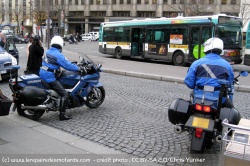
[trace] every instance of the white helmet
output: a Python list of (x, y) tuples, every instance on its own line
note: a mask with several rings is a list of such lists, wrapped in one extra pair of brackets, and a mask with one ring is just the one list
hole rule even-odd
[(223, 41), (220, 39), (216, 37), (212, 37), (214, 38), (211, 38), (204, 42), (203, 47), (204, 45), (204, 51), (205, 53), (209, 51), (213, 52), (211, 51), (215, 49), (217, 50), (221, 50), (222, 51), (224, 46)]
[(54, 36), (51, 40), (51, 47), (54, 43), (55, 44), (62, 46), (60, 47), (63, 48), (63, 43), (64, 43), (63, 39), (59, 36)]

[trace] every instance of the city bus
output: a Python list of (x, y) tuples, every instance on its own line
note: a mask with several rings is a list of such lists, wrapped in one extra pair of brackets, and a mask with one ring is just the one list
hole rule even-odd
[(245, 48), (244, 63), (242, 64), (249, 66), (250, 66), (250, 22), (249, 20), (247, 27), (246, 33), (246, 37), (245, 42), (246, 42), (245, 44)]
[(224, 42), (224, 49), (221, 56), (232, 64), (237, 64), (241, 63), (242, 45), (242, 19), (238, 17), (225, 15), (226, 14), (219, 14), (220, 15), (186, 17), (165, 18), (154, 18), (136, 19), (124, 21), (106, 22), (101, 23), (99, 33), (99, 52), (112, 55), (119, 59), (125, 57), (149, 59), (168, 61), (172, 62), (178, 66), (183, 66), (205, 56), (204, 51), (203, 53), (204, 48), (202, 44), (208, 39), (214, 36), (221, 38)]

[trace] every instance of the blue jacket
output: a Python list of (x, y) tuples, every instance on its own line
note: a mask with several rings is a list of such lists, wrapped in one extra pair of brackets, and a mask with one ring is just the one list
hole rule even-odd
[[(72, 63), (65, 58), (64, 56), (57, 48), (51, 47), (50, 49), (46, 51), (46, 55), (44, 57), (42, 64), (42, 66), (44, 66), (50, 69), (51, 70), (56, 70), (62, 67), (67, 70), (74, 71), (78, 71), (80, 70), (78, 66), (77, 65)], [(55, 73), (50, 71), (45, 70), (41, 68), (39, 73), (41, 78), (42, 79), (48, 83), (54, 82), (56, 80)]]
[[(215, 87), (219, 87), (222, 86), (218, 83), (218, 79), (224, 79), (228, 81), (229, 83), (229, 87), (233, 86), (234, 74), (232, 67), (227, 61), (223, 59), (218, 55), (213, 53), (208, 53), (205, 57), (198, 60), (192, 63), (184, 80), (184, 82), (189, 88), (194, 89), (194, 93), (196, 93), (197, 87), (204, 87), (204, 85), (207, 85)], [(207, 70), (211, 71), (211, 73), (207, 72)], [(217, 94), (218, 96), (218, 91)]]

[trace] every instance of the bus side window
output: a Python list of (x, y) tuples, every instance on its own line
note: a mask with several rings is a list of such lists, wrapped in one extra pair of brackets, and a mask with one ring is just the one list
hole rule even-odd
[(155, 31), (155, 36), (154, 40), (156, 43), (160, 43), (164, 42), (164, 32), (157, 30), (159, 31)]
[[(173, 35), (182, 35), (183, 38), (181, 43), (178, 44), (187, 44), (187, 26), (185, 25), (175, 25), (171, 27), (170, 35), (168, 36)], [(170, 41), (169, 39), (168, 41)]]
[(148, 43), (152, 43), (153, 36), (152, 31), (152, 30), (150, 30), (146, 33), (147, 37), (146, 38)]
[(211, 28), (209, 27), (203, 27), (202, 30), (202, 43), (203, 43), (210, 38), (212, 34), (211, 33)]

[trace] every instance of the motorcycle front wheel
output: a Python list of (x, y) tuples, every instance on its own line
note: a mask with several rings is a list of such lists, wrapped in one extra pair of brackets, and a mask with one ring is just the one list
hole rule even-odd
[(88, 94), (86, 103), (85, 103), (87, 107), (92, 108), (96, 108), (100, 106), (103, 102), (105, 98), (105, 91), (104, 87), (98, 87), (96, 88), (95, 88)]
[(44, 114), (45, 110), (26, 110), (21, 108), (21, 104), (17, 104), (17, 111), (20, 116), (23, 116), (33, 120), (37, 120)]

